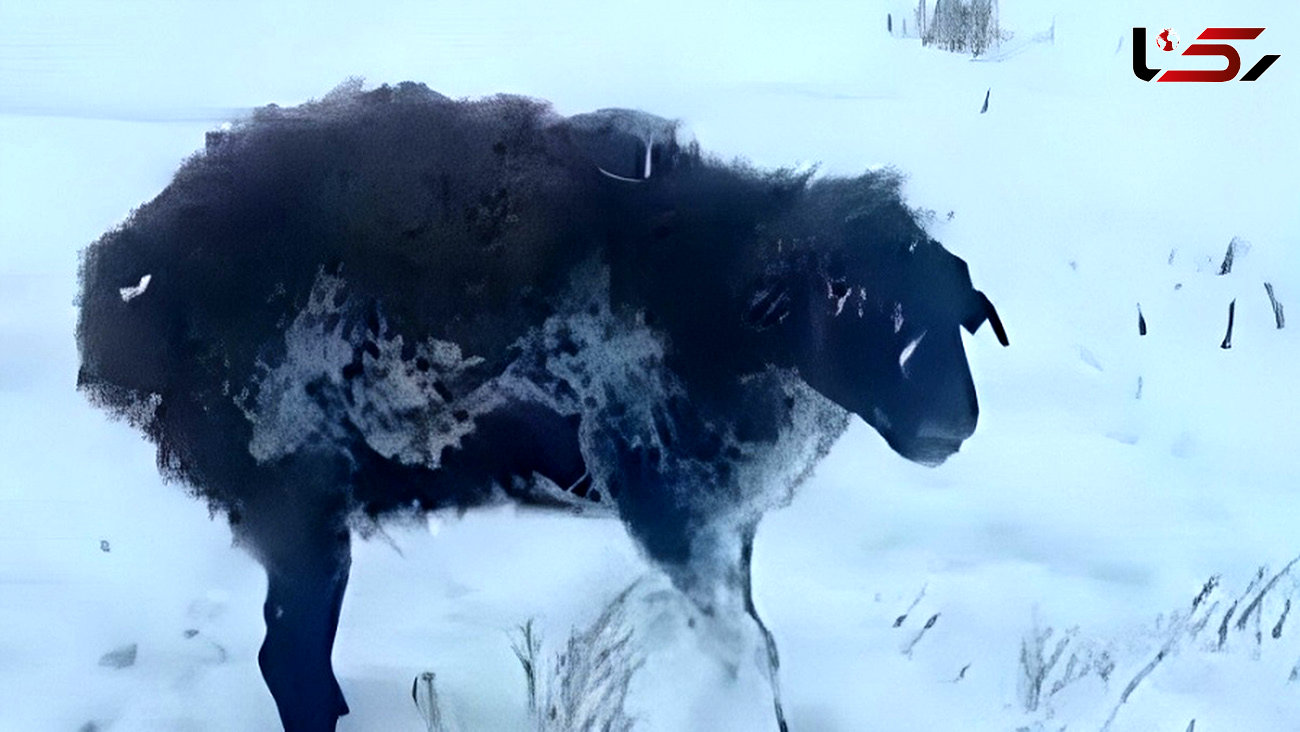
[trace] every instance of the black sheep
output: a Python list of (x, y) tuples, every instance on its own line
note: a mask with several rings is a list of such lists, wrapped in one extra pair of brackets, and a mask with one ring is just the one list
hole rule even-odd
[(976, 427), (977, 401), (958, 328), (973, 332), (988, 318), (1006, 340), (989, 299), (972, 287), (966, 264), (926, 235), (900, 197), (898, 176), (884, 171), (841, 180), (720, 163), (677, 141), (673, 123), (646, 114), (615, 109), (564, 118), (537, 100), (511, 96), (454, 102), (416, 83), (365, 91), (348, 88), (295, 108), (265, 107), (231, 131), (215, 132), (162, 193), (85, 251), (81, 265), (80, 387), (95, 404), (127, 419), (157, 444), (159, 469), (227, 516), (237, 540), (265, 566), (269, 578), (260, 666), (287, 730), (331, 730), (347, 708), (329, 659), (350, 564), (350, 535), (385, 519), (505, 501), (620, 517), (647, 555), (704, 614), (760, 629), (775, 690), (776, 648), (751, 603), (749, 562), (756, 525), (765, 510), (781, 504), (857, 413), (906, 458), (931, 465), (944, 461)]

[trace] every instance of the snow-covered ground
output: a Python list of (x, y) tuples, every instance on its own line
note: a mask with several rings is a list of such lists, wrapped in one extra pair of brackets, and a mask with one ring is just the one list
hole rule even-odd
[[(995, 300), (1013, 344), (1002, 350), (987, 330), (966, 339), (983, 409), (979, 431), (938, 470), (905, 463), (862, 423), (851, 429), (789, 508), (770, 515), (760, 529), (754, 563), (756, 602), (780, 644), (787, 715), (793, 730), (1102, 730), (1252, 730), (1300, 730), (1300, 618), (1282, 621), (1300, 595), (1300, 576), (1283, 571), (1300, 550), (1300, 371), (1300, 65), (1300, 5), (1272, 2), (1002, 2), (1002, 24), (1016, 33), (1002, 62), (975, 62), (885, 34), (884, 13), (906, 3), (540, 3), (295, 5), (6, 2), (0, 9), (0, 730), (241, 730), (274, 728), (276, 711), (256, 669), (264, 576), (201, 505), (157, 478), (151, 448), (126, 425), (109, 422), (74, 392), (76, 252), (158, 190), (220, 120), (263, 102), (299, 103), (356, 74), (374, 83), (415, 79), (456, 97), (510, 91), (551, 99), (563, 114), (626, 105), (682, 119), (704, 148), (769, 166), (817, 163), (830, 175), (890, 164), (907, 173), (909, 202), (935, 212), (931, 232), (970, 263), (975, 282)], [(551, 653), (647, 569), (617, 523), (524, 515), (503, 507), (358, 544), (335, 657), (352, 710), (341, 730), (424, 730), (409, 694), (417, 673), (434, 670), (444, 715), (460, 732), (527, 729), (524, 677), (511, 649), (512, 628), (535, 617)], [(1143, 84), (1130, 73), (1131, 27), (1176, 28), (1186, 44), (1207, 25), (1268, 27), (1259, 41), (1240, 42), (1244, 69), (1265, 52), (1283, 56), (1257, 83)], [(722, 676), (689, 654), (664, 651), (634, 678), (630, 708), (648, 729), (714, 729), (729, 707), (716, 699)], [(1275, 329), (1264, 281), (1292, 313), (1288, 328)], [(1216, 274), (1232, 237), (1244, 240), (1230, 275)], [(118, 669), (100, 658), (135, 645), (135, 663)], [(1238, 301), (1232, 349), (1220, 349), (1232, 298)], [(639, 636), (683, 641), (662, 623)], [(1139, 302), (1150, 334), (1138, 337)]]

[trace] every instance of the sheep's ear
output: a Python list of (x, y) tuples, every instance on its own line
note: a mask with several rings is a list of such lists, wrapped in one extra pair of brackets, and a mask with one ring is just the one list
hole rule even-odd
[(791, 303), (786, 282), (778, 280), (766, 282), (756, 290), (747, 307), (744, 318), (746, 325), (758, 330), (764, 330), (778, 325), (791, 313)]
[(973, 335), (986, 320), (990, 323), (1001, 345), (1008, 346), (1009, 340), (999, 316), (994, 306), (985, 294), (977, 290), (972, 290), (971, 297), (971, 306), (963, 325)]

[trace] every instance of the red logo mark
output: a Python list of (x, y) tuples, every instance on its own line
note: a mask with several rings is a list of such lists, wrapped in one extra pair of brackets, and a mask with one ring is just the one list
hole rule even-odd
[(1162, 51), (1166, 52), (1175, 50), (1180, 44), (1180, 39), (1176, 31), (1170, 28), (1165, 28), (1156, 36), (1156, 46)]
[[(1229, 43), (1192, 43), (1182, 52), (1181, 56), (1215, 56), (1226, 60), (1226, 67), (1220, 70), (1200, 70), (1170, 69), (1161, 74), (1159, 70), (1146, 67), (1146, 28), (1134, 27), (1133, 50), (1133, 72), (1142, 81), (1151, 81), (1159, 74), (1158, 82), (1226, 82), (1236, 78), (1241, 68), (1241, 58), (1236, 48)], [(1196, 40), (1239, 41), (1255, 40), (1264, 32), (1265, 28), (1214, 27), (1205, 29)], [(1255, 81), (1281, 56), (1276, 54), (1270, 54), (1262, 57), (1241, 77), (1240, 81)], [(1175, 50), (1180, 43), (1178, 35), (1172, 28), (1164, 28), (1156, 37), (1156, 46), (1166, 52)]]

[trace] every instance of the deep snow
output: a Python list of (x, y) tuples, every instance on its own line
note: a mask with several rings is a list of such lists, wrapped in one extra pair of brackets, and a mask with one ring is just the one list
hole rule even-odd
[[(966, 339), (983, 411), (978, 433), (938, 470), (905, 463), (863, 424), (854, 425), (789, 508), (767, 516), (754, 558), (756, 603), (780, 645), (787, 714), (794, 730), (1100, 730), (1132, 678), (1166, 646), (1169, 651), (1114, 716), (1115, 731), (1300, 729), (1300, 682), (1287, 682), (1300, 653), (1293, 619), (1271, 632), (1300, 583), (1284, 575), (1260, 605), (1261, 640), (1232, 626), (1218, 649), (1220, 618), (1264, 564), (1267, 580), (1300, 552), (1294, 526), (1300, 320), (1276, 331), (1262, 281), (1300, 318), (1300, 148), (1295, 139), (1298, 8), (1273, 2), (1003, 3), (1001, 18), (1021, 50), (998, 63), (975, 63), (884, 34), (885, 3), (590, 6), (357, 7), (19, 4), (0, 7), (0, 542), (0, 729), (241, 730), (273, 727), (276, 712), (256, 670), (264, 577), (184, 491), (159, 483), (150, 448), (126, 425), (108, 422), (74, 391), (75, 252), (160, 189), (207, 131), (242, 108), (319, 96), (350, 74), (378, 82), (415, 78), (453, 96), (516, 91), (552, 100), (563, 114), (622, 104), (682, 119), (704, 146), (767, 166), (816, 163), (837, 174), (886, 163), (907, 173), (909, 202), (936, 211), (930, 232), (970, 263), (974, 281), (995, 300), (1013, 342), (1002, 350), (987, 330)], [(524, 515), (504, 507), (358, 544), (334, 658), (352, 709), (341, 730), (422, 729), (408, 693), (413, 676), (435, 670), (445, 715), (466, 731), (524, 728), (525, 682), (510, 648), (510, 629), (536, 616), (551, 650), (647, 569), (616, 522)], [(1255, 84), (1143, 84), (1129, 72), (1131, 26), (1174, 26), (1187, 43), (1206, 25), (1267, 25), (1260, 40), (1240, 44), (1247, 63), (1266, 51), (1283, 57)], [(742, 680), (722, 701), (723, 677), (689, 649), (688, 636), (665, 620), (651, 630), (671, 642), (634, 682), (632, 705), (649, 729), (707, 729), (753, 701)], [(1070, 639), (1034, 710), (1026, 710), (1021, 642), (1039, 629)], [(1194, 637), (1180, 623), (1208, 577), (1221, 575), (1206, 626)], [(1227, 277), (1214, 274), (1232, 236), (1251, 244)], [(98, 665), (103, 654), (138, 643), (137, 662), (124, 670)], [(1073, 653), (1094, 670), (1050, 694)], [(1238, 298), (1232, 350), (1219, 349), (1231, 298)], [(1151, 332), (1137, 336), (1138, 302)], [(1052, 42), (1027, 42), (1055, 24)]]

